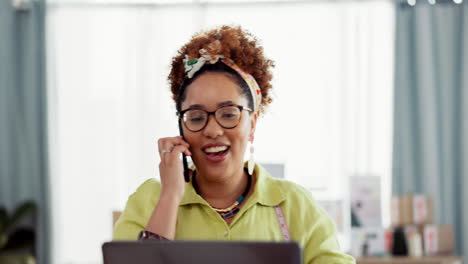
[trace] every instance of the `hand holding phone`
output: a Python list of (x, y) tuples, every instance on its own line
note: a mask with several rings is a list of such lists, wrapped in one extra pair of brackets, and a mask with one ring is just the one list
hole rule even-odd
[(180, 160), (180, 155), (182, 154), (190, 156), (189, 144), (180, 136), (161, 138), (158, 141), (158, 147), (161, 159), (159, 166), (160, 177), (162, 186), (162, 191), (161, 195), (167, 195), (181, 200), (185, 190), (185, 183), (182, 175), (184, 175), (184, 167)]

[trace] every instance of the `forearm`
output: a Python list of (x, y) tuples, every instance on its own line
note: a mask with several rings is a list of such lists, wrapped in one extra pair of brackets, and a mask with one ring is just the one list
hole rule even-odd
[(165, 195), (161, 192), (161, 196), (146, 226), (146, 230), (164, 237), (171, 240), (175, 239), (175, 234), (177, 217), (180, 200), (172, 195)]

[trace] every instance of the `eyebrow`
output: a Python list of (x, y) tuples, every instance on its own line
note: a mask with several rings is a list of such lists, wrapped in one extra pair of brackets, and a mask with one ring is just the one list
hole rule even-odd
[[(236, 104), (232, 101), (224, 101), (217, 104), (218, 109), (220, 107)], [(205, 109), (205, 106), (200, 104), (194, 104), (190, 106), (189, 105), (188, 109)]]

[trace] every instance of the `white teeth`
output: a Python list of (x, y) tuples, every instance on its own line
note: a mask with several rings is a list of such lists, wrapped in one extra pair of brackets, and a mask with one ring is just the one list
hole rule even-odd
[(227, 150), (228, 147), (226, 146), (216, 146), (218, 147), (214, 147), (206, 148), (204, 151), (208, 153), (212, 153), (221, 152)]

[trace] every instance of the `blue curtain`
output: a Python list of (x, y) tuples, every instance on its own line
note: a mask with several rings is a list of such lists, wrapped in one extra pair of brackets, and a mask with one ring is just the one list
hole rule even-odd
[(12, 209), (25, 200), (34, 200), (38, 205), (36, 246), (39, 263), (49, 263), (49, 226), (48, 179), (47, 138), (45, 72), (45, 38), (44, 34), (45, 14), (45, 0), (32, 0), (29, 9), (21, 10), (13, 8), (10, 0), (0, 0), (0, 7), (0, 205)]
[(457, 253), (462, 255), (468, 253), (468, 180), (468, 3), (456, 4), (451, 1), (439, 1), (433, 6), (424, 1), (419, 0), (414, 8), (404, 1), (396, 5), (396, 37), (395, 91), (393, 193), (397, 195), (409, 192), (429, 194), (434, 202), (434, 212), (435, 224), (452, 224), (455, 229)]

